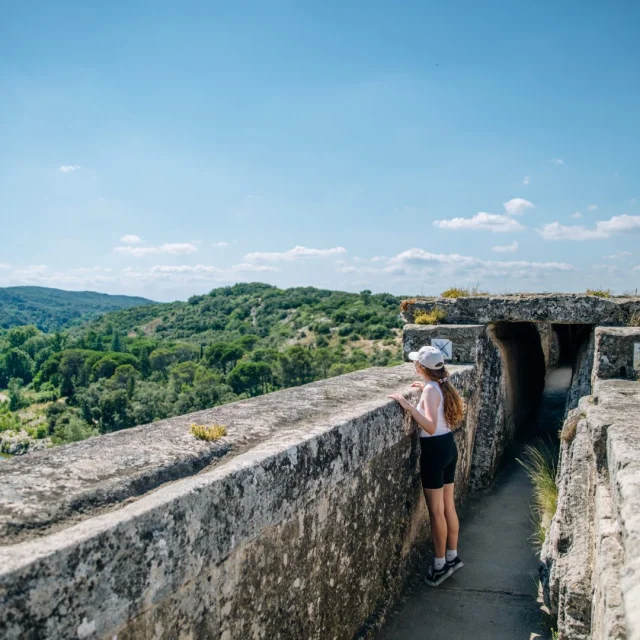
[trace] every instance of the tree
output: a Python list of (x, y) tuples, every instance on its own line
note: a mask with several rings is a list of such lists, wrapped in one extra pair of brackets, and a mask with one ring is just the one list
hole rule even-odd
[(253, 396), (257, 395), (260, 391), (264, 392), (272, 377), (272, 372), (270, 366), (263, 362), (255, 362), (243, 361), (236, 365), (227, 377), (227, 381), (235, 393), (240, 394), (246, 392)]
[(8, 385), (9, 405), (9, 409), (12, 411), (16, 411), (24, 407), (25, 404), (22, 392), (22, 387), (23, 381), (18, 378), (11, 378)]
[(312, 381), (314, 377), (314, 371), (312, 358), (308, 350), (300, 345), (294, 345), (279, 355), (279, 362), (283, 386), (289, 387), (307, 383)]
[(83, 353), (77, 350), (71, 350), (64, 353), (60, 361), (59, 367), (60, 381), (60, 392), (62, 396), (72, 396), (75, 390), (75, 384), (77, 379), (85, 364), (85, 359)]
[(32, 381), (34, 364), (30, 356), (24, 350), (17, 348), (10, 348), (6, 353), (4, 359), (4, 375), (8, 378), (20, 378), (26, 383)]
[(167, 348), (157, 348), (149, 356), (150, 370), (159, 372), (165, 377), (168, 366), (172, 363), (172, 354)]
[(38, 329), (32, 325), (28, 325), (17, 327), (11, 329), (7, 332), (6, 339), (10, 347), (20, 347), (29, 339), (38, 335), (39, 333)]
[(113, 338), (111, 344), (111, 348), (110, 350), (114, 352), (118, 352), (122, 351), (121, 341), (120, 336), (120, 335), (117, 331), (113, 333)]

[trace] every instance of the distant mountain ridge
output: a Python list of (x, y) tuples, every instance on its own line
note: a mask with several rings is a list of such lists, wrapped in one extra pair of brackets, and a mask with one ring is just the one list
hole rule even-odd
[(52, 288), (33, 286), (0, 287), (0, 329), (6, 329), (16, 326), (31, 324), (36, 325), (40, 330), (49, 332), (68, 327), (81, 321), (90, 319), (107, 312), (120, 310), (138, 306), (156, 304), (152, 301), (141, 297), (106, 294), (88, 291), (68, 291)]

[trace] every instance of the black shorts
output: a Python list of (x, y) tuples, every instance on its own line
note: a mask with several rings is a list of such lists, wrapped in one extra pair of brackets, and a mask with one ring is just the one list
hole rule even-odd
[(450, 484), (454, 482), (456, 465), (458, 457), (458, 450), (452, 432), (443, 435), (427, 437), (420, 437), (421, 446), (420, 467), (422, 486), (426, 489), (440, 489), (445, 484)]

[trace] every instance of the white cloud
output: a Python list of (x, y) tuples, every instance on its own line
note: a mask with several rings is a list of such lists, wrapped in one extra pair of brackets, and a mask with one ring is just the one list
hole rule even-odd
[(128, 245), (115, 247), (114, 251), (137, 257), (142, 257), (157, 254), (168, 254), (173, 255), (194, 253), (198, 250), (194, 243), (166, 243), (158, 247), (136, 247)]
[(220, 241), (212, 244), (212, 246), (221, 248), (228, 247), (229, 245), (229, 243), (224, 241)]
[(606, 259), (614, 260), (618, 259), (622, 259), (626, 257), (630, 256), (633, 254), (629, 251), (617, 251), (615, 253), (603, 256)]
[(524, 185), (529, 185), (530, 183), (530, 175), (529, 177), (528, 175), (524, 177), (523, 182)]
[(142, 241), (140, 237), (136, 235), (132, 234), (127, 234), (120, 238), (120, 240), (125, 244), (140, 244)]
[(258, 272), (256, 273), (275, 272), (280, 271), (280, 269), (272, 266), (264, 265), (255, 265), (247, 263), (243, 263), (232, 266), (231, 269), (235, 272)]
[(595, 264), (597, 265), (593, 265), (593, 269), (597, 271), (603, 271), (613, 275), (621, 273), (621, 269), (613, 265), (599, 264)]
[(589, 212), (590, 211), (594, 211), (598, 210), (598, 206), (595, 204), (589, 204), (587, 208)]
[(558, 222), (549, 223), (536, 231), (546, 240), (566, 240), (579, 241), (608, 238), (618, 234), (627, 233), (640, 232), (640, 216), (630, 216), (625, 214), (620, 216), (614, 216), (609, 220), (596, 222), (595, 228), (589, 229), (583, 226), (571, 226), (563, 225)]
[(483, 212), (480, 212), (471, 218), (456, 218), (445, 220), (438, 220), (434, 222), (434, 226), (442, 229), (453, 230), (485, 230), (495, 232), (511, 232), (523, 230), (525, 227), (508, 216)]
[(517, 241), (513, 241), (511, 244), (505, 245), (500, 245), (492, 247), (492, 251), (498, 253), (513, 253), (518, 250), (519, 244)]
[(59, 171), (63, 173), (67, 173), (76, 171), (80, 169), (80, 165), (63, 165), (59, 167)]
[(637, 199), (636, 198), (632, 198), (629, 202), (630, 205), (635, 205), (637, 203)]
[(635, 271), (640, 271), (640, 265), (635, 265), (637, 266), (634, 266), (632, 270)]
[(327, 249), (316, 249), (297, 246), (285, 252), (255, 252), (247, 254), (245, 258), (248, 262), (257, 261), (289, 261), (307, 258), (320, 257), (320, 258), (346, 254), (346, 249), (342, 247), (338, 247)]
[(565, 163), (563, 159), (557, 158), (552, 158), (554, 159), (550, 159), (549, 162), (556, 165), (564, 165)]
[(581, 213), (582, 212), (576, 211), (571, 216), (571, 218), (578, 219), (582, 218), (583, 217)]
[(4, 269), (6, 270), (11, 269), (11, 266), (8, 264), (4, 263), (0, 263), (0, 269)]
[(528, 200), (521, 198), (514, 198), (502, 204), (509, 215), (520, 215), (524, 213), (527, 209), (533, 208), (536, 206)]

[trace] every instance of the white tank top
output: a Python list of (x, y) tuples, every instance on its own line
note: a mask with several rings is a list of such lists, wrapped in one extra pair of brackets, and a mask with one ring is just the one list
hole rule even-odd
[(426, 384), (423, 391), (417, 406), (418, 411), (424, 416), (426, 417), (425, 406), (426, 408), (426, 392), (429, 387), (434, 387), (438, 391), (440, 398), (440, 402), (437, 411), (437, 423), (436, 430), (433, 434), (429, 435), (425, 430), (420, 427), (420, 437), (426, 438), (443, 435), (451, 431), (446, 421), (444, 411), (444, 396), (439, 383), (433, 381)]

